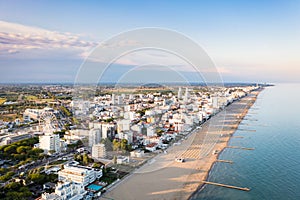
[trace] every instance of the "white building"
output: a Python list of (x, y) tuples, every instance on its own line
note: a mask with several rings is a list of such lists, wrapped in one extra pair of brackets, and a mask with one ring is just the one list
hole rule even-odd
[(100, 143), (101, 139), (101, 129), (94, 129), (96, 128), (92, 129), (89, 132), (89, 146), (91, 149), (93, 145)]
[(49, 151), (53, 151), (57, 153), (61, 152), (60, 145), (60, 141), (59, 134), (49, 134), (47, 135), (43, 135), (39, 137), (39, 148), (43, 149), (45, 153), (49, 153)]
[(111, 122), (111, 123), (102, 122), (102, 134), (101, 134), (103, 139), (108, 138), (113, 138), (115, 135), (115, 131), (116, 133), (117, 128), (116, 124)]
[(74, 182), (58, 182), (56, 187), (55, 190), (55, 194), (59, 196), (61, 200), (77, 200), (84, 199), (84, 195), (86, 195), (87, 191), (85, 191), (84, 186), (83, 184), (79, 184)]
[(119, 132), (117, 136), (119, 136), (116, 138), (122, 139), (126, 139), (130, 145), (133, 141), (133, 132), (131, 131), (122, 132), (124, 131), (120, 132)]
[(189, 97), (189, 92), (187, 87), (186, 89), (184, 99), (185, 103), (186, 102), (188, 101), (190, 96)]
[(125, 131), (129, 131), (130, 129), (130, 120), (126, 120), (125, 119), (117, 121), (118, 132)]
[(144, 157), (144, 151), (140, 150), (135, 150), (130, 152), (130, 156), (133, 157), (139, 158)]
[(178, 99), (182, 99), (182, 91), (181, 87), (179, 87), (178, 92)]
[(40, 198), (37, 199), (42, 200), (83, 200), (85, 195), (87, 194), (87, 191), (85, 191), (84, 186), (81, 184), (75, 183), (71, 181), (71, 182), (66, 181), (66, 182), (59, 181), (56, 186), (55, 191), (55, 192), (50, 194), (48, 193), (43, 193)]
[(118, 96), (117, 103), (118, 105), (122, 105), (123, 103), (123, 97), (122, 96)]
[(214, 97), (212, 97), (212, 105), (214, 109), (215, 109), (219, 108), (218, 97), (216, 96)]
[(111, 101), (112, 105), (115, 105), (115, 94), (112, 94), (111, 97)]
[(155, 134), (155, 128), (152, 126), (148, 126), (147, 129), (147, 136), (150, 137), (154, 136)]
[(98, 159), (102, 158), (105, 158), (106, 156), (106, 151), (105, 144), (96, 144), (92, 146), (92, 158)]
[(64, 169), (58, 172), (58, 180), (61, 181), (73, 181), (74, 183), (83, 184), (83, 186), (87, 186), (89, 184), (93, 182), (98, 178), (101, 178), (102, 176), (102, 170), (94, 169), (94, 168), (76, 165), (64, 165)]
[(49, 194), (50, 193), (43, 193), (39, 199), (40, 200), (61, 200), (61, 199), (57, 194), (53, 193)]

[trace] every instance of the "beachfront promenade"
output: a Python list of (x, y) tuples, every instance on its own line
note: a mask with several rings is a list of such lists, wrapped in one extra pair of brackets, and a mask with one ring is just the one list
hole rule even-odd
[[(188, 199), (196, 189), (200, 187), (202, 183), (206, 178), (211, 167), (217, 159), (217, 155), (212, 153), (215, 150), (221, 150), (226, 147), (231, 135), (235, 132), (240, 122), (255, 101), (256, 97), (259, 92), (253, 92), (253, 93), (230, 105), (213, 117), (206, 123), (202, 125), (202, 129), (196, 130), (189, 135), (186, 140), (181, 141), (181, 145), (176, 145), (168, 148), (167, 153), (162, 153), (153, 158), (140, 168), (118, 183), (103, 195), (103, 199), (117, 199), (115, 200), (134, 199)], [(175, 162), (175, 158), (184, 157), (187, 162), (181, 163)]]

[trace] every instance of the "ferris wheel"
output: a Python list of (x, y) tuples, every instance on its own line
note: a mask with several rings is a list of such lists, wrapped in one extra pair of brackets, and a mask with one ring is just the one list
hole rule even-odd
[(45, 133), (52, 133), (60, 130), (59, 128), (58, 121), (56, 117), (53, 112), (45, 110), (43, 111), (42, 111), (39, 117), (39, 130)]

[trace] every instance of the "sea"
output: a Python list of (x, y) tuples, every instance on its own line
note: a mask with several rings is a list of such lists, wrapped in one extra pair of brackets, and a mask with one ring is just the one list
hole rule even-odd
[(225, 163), (218, 163), (214, 164), (208, 177), (208, 181), (226, 184), (235, 186), (251, 188), (248, 192), (211, 185), (206, 185), (195, 193), (191, 199), (196, 200), (265, 200), (300, 200), (300, 84), (277, 84), (274, 86), (265, 88), (259, 95), (253, 106), (249, 109), (248, 113), (240, 124), (233, 136), (243, 136), (230, 138), (229, 146), (237, 146), (255, 148), (254, 150), (231, 149), (227, 148), (219, 154), (219, 159), (229, 160), (233, 161), (233, 164)]

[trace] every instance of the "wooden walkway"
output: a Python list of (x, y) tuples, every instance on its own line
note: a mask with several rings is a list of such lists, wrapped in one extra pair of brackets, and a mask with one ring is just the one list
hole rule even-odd
[(216, 162), (221, 162), (226, 163), (233, 164), (233, 161), (229, 160), (216, 160)]
[(254, 148), (250, 148), (235, 146), (227, 146), (226, 148), (240, 149), (245, 150), (254, 150)]
[(217, 186), (229, 188), (234, 189), (245, 191), (250, 191), (250, 190), (249, 188), (241, 187), (240, 187), (229, 185), (218, 183), (206, 181), (201, 181), (205, 184), (208, 184)]

